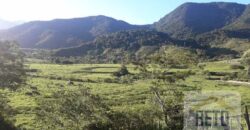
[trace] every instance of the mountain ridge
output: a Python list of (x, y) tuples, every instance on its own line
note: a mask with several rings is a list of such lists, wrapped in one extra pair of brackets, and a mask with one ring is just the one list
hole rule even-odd
[(186, 39), (190, 37), (193, 37), (199, 34), (205, 33), (216, 29), (220, 29), (229, 24), (233, 22), (239, 17), (240, 17), (245, 10), (246, 6), (246, 5), (242, 4), (223, 2), (200, 3), (193, 3), (187, 2), (189, 3), (185, 3), (178, 7), (173, 11), (166, 15), (158, 21), (159, 22), (154, 23), (154, 27), (159, 31), (161, 31), (167, 33), (176, 38)]
[(59, 57), (63, 57), (78, 56), (85, 58), (85, 60), (98, 59), (98, 61), (102, 61), (103, 63), (107, 62), (116, 61), (121, 61), (126, 55), (131, 58), (141, 58), (152, 54), (156, 52), (163, 46), (169, 45), (174, 46), (186, 47), (195, 48), (200, 48), (200, 46), (192, 41), (184, 41), (173, 39), (167, 34), (162, 32), (158, 32), (154, 30), (148, 29), (143, 29), (139, 30), (132, 30), (122, 31), (104, 35), (99, 36), (94, 40), (86, 44), (81, 45), (77, 47), (56, 50), (53, 56)]
[(117, 20), (113, 18), (101, 15), (96, 16), (92, 16), (80, 18), (64, 19), (57, 19), (49, 21), (34, 21), (23, 24), (9, 29), (5, 31), (3, 31), (1, 35), (3, 39), (7, 39), (16, 40), (20, 43), (22, 47), (27, 48), (40, 48), (53, 49), (70, 47), (79, 45), (85, 42), (91, 41), (97, 36), (104, 34), (109, 33), (125, 30), (138, 29), (147, 27), (147, 25), (132, 25), (128, 23), (121, 20)]
[(236, 21), (225, 27), (223, 28), (226, 29), (233, 30), (246, 29), (250, 29), (250, 5), (247, 5), (245, 11), (243, 13)]
[[(81, 18), (63, 19), (57, 19), (49, 21), (35, 21), (23, 24), (12, 28), (0, 33), (1, 38), (13, 39), (18, 41), (23, 48), (50, 49), (57, 49), (55, 56), (82, 56), (86, 55), (90, 56), (91, 55), (86, 53), (89, 52), (95, 56), (101, 56), (101, 54), (111, 54), (115, 53), (108, 50), (120, 51), (124, 50), (129, 53), (144, 52), (148, 55), (147, 51), (152, 47), (155, 48), (155, 46), (160, 47), (165, 40), (172, 45), (178, 45), (184, 47), (188, 44), (188, 46), (203, 46), (203, 48), (211, 48), (215, 47), (224, 48), (227, 52), (234, 51), (241, 53), (247, 49), (250, 49), (245, 41), (250, 41), (250, 6), (247, 5), (229, 2), (220, 2), (200, 3), (188, 2), (183, 4), (156, 22), (151, 25), (133, 25), (121, 20), (117, 20), (113, 18), (101, 15)], [(146, 42), (142, 39), (147, 39), (146, 43), (151, 45), (140, 45), (140, 48), (137, 48), (140, 40), (136, 39), (136, 35), (144, 42)], [(236, 47), (237, 43), (236, 38), (243, 47), (242, 48)], [(98, 48), (94, 45), (99, 45), (103, 47)], [(160, 39), (157, 44), (157, 37)], [(134, 46), (134, 49), (128, 46)], [(152, 37), (152, 39), (148, 39), (148, 37)], [(162, 35), (166, 36), (163, 39)], [(118, 45), (118, 48), (113, 48)], [(96, 52), (103, 52), (101, 53), (95, 53)], [(214, 52), (213, 55), (217, 55)], [(215, 50), (218, 52), (219, 49)]]

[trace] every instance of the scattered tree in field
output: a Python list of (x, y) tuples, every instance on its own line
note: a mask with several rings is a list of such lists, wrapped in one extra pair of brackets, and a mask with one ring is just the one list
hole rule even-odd
[(250, 50), (249, 50), (245, 52), (242, 57), (242, 62), (248, 66), (247, 73), (248, 78), (250, 78)]
[(152, 59), (155, 63), (160, 65), (165, 68), (169, 68), (181, 66), (189, 66), (195, 64), (197, 64), (198, 60), (198, 57), (195, 52), (193, 52), (188, 49), (172, 46), (166, 46), (168, 47), (164, 47), (158, 52), (160, 53), (156, 53), (152, 58), (154, 59)]
[(122, 65), (120, 69), (118, 71), (113, 73), (113, 75), (119, 77), (124, 76), (129, 74), (129, 72), (126, 66), (124, 65)]
[(171, 46), (171, 47), (162, 48), (160, 52), (152, 56), (150, 60), (148, 60), (152, 62), (142, 63), (138, 64), (140, 69), (142, 73), (141, 74), (148, 78), (154, 79), (153, 86), (151, 87), (151, 91), (154, 95), (155, 99), (153, 103), (160, 106), (164, 121), (165, 121), (166, 129), (182, 129), (183, 117), (182, 118), (183, 102), (183, 85), (175, 83), (180, 80), (185, 80), (188, 76), (192, 74), (192, 72), (178, 72), (174, 73), (170, 71), (173, 67), (180, 66), (185, 66), (190, 67), (195, 65), (199, 62), (196, 53), (186, 49)]
[(17, 130), (17, 128), (8, 120), (6, 120), (6, 117), (10, 117), (11, 114), (13, 117), (14, 110), (8, 105), (8, 101), (6, 97), (2, 96), (1, 92), (0, 95), (0, 130)]
[(91, 94), (90, 90), (86, 88), (78, 88), (77, 90), (71, 91), (61, 91), (54, 93), (52, 97), (48, 99), (44, 99), (39, 101), (39, 108), (37, 111), (37, 115), (36, 119), (43, 127), (43, 129), (48, 129), (59, 130), (64, 129), (83, 130), (81, 129), (88, 130), (109, 130), (107, 129), (116, 130), (143, 130), (150, 129), (154, 130), (159, 127), (153, 121), (155, 117), (159, 117), (160, 114), (155, 111), (155, 107), (144, 110), (140, 110), (140, 113), (134, 113), (133, 111), (129, 112), (123, 112), (118, 110), (114, 110), (110, 109), (108, 105), (97, 95)]
[(16, 43), (7, 41), (1, 41), (0, 44), (0, 86), (3, 87), (11, 87), (19, 84), (23, 82), (25, 78), (24, 59), (24, 55), (19, 48), (19, 47)]
[(98, 127), (103, 127), (109, 120), (107, 116), (106, 112), (110, 111), (109, 110), (106, 105), (102, 102), (100, 97), (96, 95), (91, 94), (89, 89), (85, 88), (79, 88), (79, 90), (77, 91), (61, 91), (54, 93), (53, 98), (48, 100), (40, 101), (40, 109), (38, 112), (37, 116), (37, 120), (44, 124), (44, 129), (79, 129), (77, 130), (84, 129), (93, 130), (100, 129), (102, 129)]

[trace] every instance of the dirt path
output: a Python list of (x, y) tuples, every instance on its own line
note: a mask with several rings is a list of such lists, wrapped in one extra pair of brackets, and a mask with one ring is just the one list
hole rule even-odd
[(246, 85), (250, 85), (250, 82), (245, 82), (239, 81), (229, 80), (227, 81), (223, 81), (227, 83), (239, 84)]

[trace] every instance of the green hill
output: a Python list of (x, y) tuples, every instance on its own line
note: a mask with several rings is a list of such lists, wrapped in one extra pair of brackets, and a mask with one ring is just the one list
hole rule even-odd
[(0, 37), (3, 39), (8, 39), (15, 40), (19, 42), (23, 48), (39, 48), (54, 49), (70, 47), (76, 46), (85, 42), (93, 40), (97, 36), (108, 33), (120, 31), (125, 30), (138, 29), (148, 27), (146, 26), (141, 26), (131, 25), (123, 21), (117, 20), (109, 17), (103, 16), (92, 16), (90, 17), (81, 18), (67, 19), (58, 19), (50, 21), (36, 21), (23, 24), (1, 32)]
[(234, 22), (226, 27), (224, 28), (227, 29), (235, 30), (242, 29), (250, 29), (250, 5), (248, 5), (243, 14)]
[(165, 45), (174, 45), (178, 46), (187, 47), (197, 48), (200, 46), (193, 41), (184, 41), (173, 39), (170, 37), (165, 33), (163, 33), (151, 30), (132, 30), (130, 31), (123, 31), (97, 37), (93, 42), (90, 42), (86, 44), (84, 44), (78, 47), (68, 48), (64, 49), (60, 49), (56, 51), (55, 56), (67, 57), (71, 56), (75, 56), (90, 57), (92, 56), (100, 61), (100, 59), (110, 61), (110, 59), (121, 60), (126, 55), (130, 57), (131, 58), (142, 57), (153, 53), (157, 51), (161, 47)]
[(186, 3), (180, 6), (169, 14), (164, 17), (154, 24), (154, 27), (159, 31), (165, 32), (177, 38), (186, 39), (191, 38), (197, 35), (198, 34), (209, 32), (218, 29), (222, 28), (227, 25), (237, 20), (237, 18), (241, 16), (244, 11), (246, 7), (245, 5), (234, 3), (215, 2), (213, 3)]
[(196, 41), (201, 45), (206, 45), (212, 47), (217, 47), (230, 49), (238, 52), (242, 54), (245, 51), (249, 49), (250, 49), (250, 29), (234, 30), (224, 30), (220, 29), (222, 30), (218, 30), (206, 33), (199, 35), (196, 37)]

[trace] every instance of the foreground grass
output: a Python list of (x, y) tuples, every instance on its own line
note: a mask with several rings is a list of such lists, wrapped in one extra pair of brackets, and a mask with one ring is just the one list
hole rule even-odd
[[(63, 89), (66, 90), (75, 90), (79, 87), (90, 87), (93, 94), (99, 94), (112, 109), (116, 111), (136, 113), (140, 111), (149, 111), (150, 109), (148, 103), (152, 97), (150, 90), (151, 82), (150, 80), (138, 80), (132, 83), (113, 83), (103, 82), (107, 79), (112, 79), (116, 78), (111, 74), (119, 69), (120, 65), (116, 64), (89, 64), (67, 65), (45, 64), (29, 64), (29, 66), (33, 71), (28, 78), (27, 85), (22, 87), (16, 91), (12, 91), (5, 89), (0, 90), (10, 100), (9, 105), (19, 112), (17, 114), (9, 119), (15, 120), (15, 124), (20, 127), (27, 129), (40, 129), (40, 124), (35, 121), (35, 111), (38, 106), (37, 104), (37, 100), (44, 98), (50, 97), (52, 93), (56, 92)], [(197, 72), (197, 74), (188, 78), (186, 81), (179, 81), (189, 86), (195, 86), (199, 87), (203, 90), (220, 90), (225, 91), (227, 90), (239, 92), (241, 94), (242, 102), (249, 104), (250, 102), (250, 86), (246, 85), (237, 85), (226, 83), (219, 81), (207, 80), (204, 74)], [(231, 72), (236, 70), (231, 70), (228, 64), (224, 62), (212, 62), (207, 64), (204, 70), (223, 72)], [(133, 65), (128, 66), (130, 72), (137, 73)], [(68, 84), (69, 80), (74, 82), (72, 84)]]

